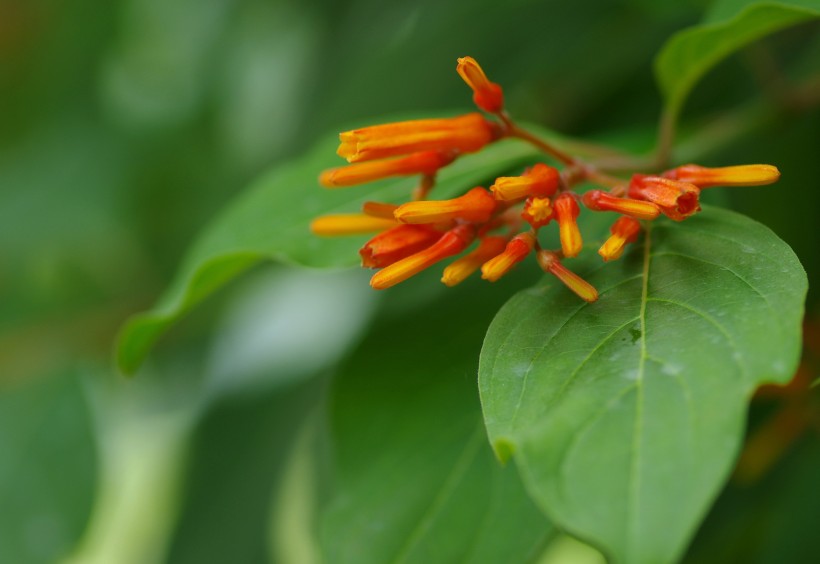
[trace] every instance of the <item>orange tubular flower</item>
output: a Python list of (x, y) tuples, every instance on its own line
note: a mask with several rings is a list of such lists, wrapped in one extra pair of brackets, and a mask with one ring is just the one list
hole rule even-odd
[(520, 216), (531, 225), (535, 229), (545, 226), (554, 218), (554, 210), (549, 198), (541, 198), (529, 197), (525, 204), (524, 210)]
[(584, 205), (589, 209), (596, 211), (614, 211), (637, 219), (652, 220), (656, 218), (660, 215), (661, 211), (658, 206), (651, 202), (626, 198), (616, 197), (600, 190), (592, 190), (585, 193), (582, 198)]
[(690, 183), (702, 188), (717, 186), (755, 186), (771, 184), (779, 180), (780, 172), (775, 166), (763, 164), (744, 165), (714, 168), (708, 168), (693, 164), (688, 164), (663, 173), (663, 177)]
[(536, 241), (534, 235), (527, 232), (515, 236), (506, 246), (502, 253), (496, 256), (483, 264), (481, 268), (483, 278), (493, 283), (510, 271), (516, 264), (524, 259), (534, 248)]
[(574, 196), (568, 192), (564, 192), (555, 199), (554, 205), (556, 218), (559, 224), (559, 233), (563, 254), (568, 258), (572, 258), (578, 255), (582, 249), (583, 243), (582, 237), (577, 222), (577, 218), (580, 212), (578, 204)]
[(459, 225), (443, 234), (434, 244), (427, 248), (390, 265), (377, 272), (371, 279), (370, 286), (377, 290), (389, 288), (407, 279), (438, 262), (446, 258), (462, 252), (475, 239), (475, 228), (470, 225)]
[(460, 197), (448, 200), (435, 201), (437, 200), (411, 202), (401, 205), (394, 213), (395, 218), (402, 223), (411, 223), (415, 224), (444, 222), (455, 219), (460, 219), (472, 222), (485, 222), (489, 220), (496, 208), (497, 202), (484, 188), (476, 187)]
[(465, 256), (457, 260), (445, 268), (441, 281), (449, 287), (455, 286), (463, 281), (480, 268), (483, 263), (503, 252), (507, 243), (506, 237), (491, 236), (481, 239), (478, 248)]
[(572, 291), (582, 299), (590, 303), (597, 301), (598, 297), (598, 292), (593, 286), (576, 274), (565, 268), (561, 263), (556, 253), (545, 250), (540, 250), (536, 256), (538, 263), (544, 271), (554, 275)]
[(529, 196), (546, 197), (552, 196), (557, 190), (560, 180), (559, 172), (554, 168), (542, 163), (537, 163), (522, 176), (497, 178), (495, 182), (490, 188), (496, 199), (506, 201), (523, 199)]
[(477, 151), (501, 135), (498, 126), (488, 121), (479, 112), (453, 118), (416, 120), (380, 125), (340, 133), (341, 143), (336, 153), (352, 163), (427, 151), (468, 153)]
[(385, 267), (407, 257), (425, 249), (433, 244), (442, 236), (442, 232), (430, 226), (424, 225), (399, 225), (377, 235), (365, 244), (359, 251), (363, 267), (376, 268)]
[(378, 232), (398, 225), (395, 220), (373, 217), (363, 214), (342, 214), (338, 215), (330, 215), (318, 217), (311, 222), (310, 227), (311, 231), (316, 235), (323, 236), (338, 236)]
[(467, 84), (474, 91), (473, 100), (477, 107), (487, 112), (497, 114), (503, 109), (503, 92), (501, 86), (495, 83), (489, 81), (480, 65), (471, 57), (458, 58), (457, 72)]
[(628, 190), (628, 195), (632, 198), (649, 201), (657, 205), (666, 216), (676, 221), (681, 221), (701, 210), (699, 200), (700, 189), (691, 183), (655, 176), (646, 176), (637, 174), (632, 177)]
[(612, 234), (598, 250), (599, 255), (606, 261), (615, 260), (621, 257), (627, 244), (635, 241), (641, 228), (640, 223), (636, 220), (627, 216), (622, 216), (611, 226), (610, 230)]
[(324, 171), (319, 177), (320, 184), (328, 188), (345, 187), (369, 182), (395, 176), (404, 176), (418, 174), (433, 174), (439, 169), (452, 162), (456, 156), (453, 152), (447, 153), (432, 151), (426, 151), (412, 154), (404, 157), (355, 164)]

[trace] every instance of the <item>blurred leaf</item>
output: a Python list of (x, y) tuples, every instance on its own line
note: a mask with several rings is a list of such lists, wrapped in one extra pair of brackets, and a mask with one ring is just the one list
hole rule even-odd
[(96, 479), (96, 446), (92, 431), (89, 409), (82, 387), (75, 377), (65, 376), (30, 382), (14, 389), (4, 389), (0, 395), (0, 505), (3, 509), (0, 519), (0, 562), (19, 563), (52, 562), (68, 552), (80, 536), (90, 515)]
[(820, 465), (820, 441), (813, 431), (768, 475), (757, 484), (741, 486), (732, 483), (721, 496), (700, 529), (684, 562), (695, 564), (719, 564), (727, 562), (742, 562), (750, 564), (814, 564), (820, 552), (820, 540), (816, 533), (820, 517), (820, 488), (817, 488), (817, 470)]
[(655, 59), (655, 73), (665, 99), (665, 112), (670, 119), (676, 119), (690, 91), (706, 73), (721, 61), (744, 46), (767, 35), (800, 22), (820, 16), (820, 7), (816, 0), (784, 0), (780, 1), (738, 0), (729, 0), (717, 3), (710, 17), (702, 24), (683, 30), (670, 38)]
[(335, 495), (323, 515), (322, 547), (328, 562), (379, 562), (529, 562), (553, 534), (553, 529), (527, 496), (514, 466), (500, 467), (486, 441), (475, 384), (476, 365), (483, 332), (498, 300), (489, 288), (466, 299), (463, 295), (424, 309), (413, 318), (400, 319), (378, 326), (340, 373), (331, 397), (331, 425), (338, 483)]
[(313, 376), (334, 365), (357, 342), (371, 318), (380, 294), (372, 291), (367, 282), (368, 273), (360, 269), (341, 271), (320, 271), (271, 267), (248, 277), (233, 292), (223, 318), (215, 327), (206, 377), (209, 394), (257, 394), (267, 388), (279, 386), (295, 379)]
[(267, 520), (271, 492), (284, 469), (285, 455), (293, 442), (300, 423), (320, 395), (325, 383), (317, 378), (279, 389), (275, 391), (218, 402), (205, 413), (192, 438), (189, 467), (179, 522), (168, 554), (168, 562), (185, 563), (264, 562), (266, 558)]
[(682, 225), (661, 222), (645, 235), (645, 242), (618, 263), (595, 267), (592, 257), (577, 269), (601, 291), (601, 299), (592, 305), (581, 302), (550, 277), (542, 284), (514, 296), (499, 313), (489, 330), (481, 356), (480, 383), (485, 419), (494, 448), (501, 458), (515, 457), (530, 492), (554, 520), (569, 531), (595, 543), (618, 562), (669, 562), (679, 555), (726, 476), (742, 437), (746, 400), (755, 386), (764, 381), (785, 382), (793, 373), (800, 348), (800, 329), (806, 285), (805, 275), (793, 252), (767, 228), (733, 212), (708, 208)]
[[(161, 333), (198, 302), (264, 258), (316, 267), (352, 266), (358, 262), (358, 250), (366, 237), (320, 238), (311, 234), (308, 226), (312, 219), (322, 214), (357, 211), (366, 200), (397, 201), (409, 194), (417, 179), (393, 179), (347, 189), (323, 190), (316, 185), (320, 170), (344, 164), (334, 153), (338, 142), (335, 134), (318, 144), (316, 148), (300, 160), (266, 174), (209, 226), (191, 250), (170, 287), (153, 310), (134, 317), (124, 326), (118, 339), (117, 358), (119, 368), (126, 373), (133, 373)], [(478, 154), (464, 156), (441, 172), (434, 194), (439, 197), (450, 197), (523, 163), (536, 154), (529, 146), (517, 141), (501, 141), (490, 146)]]

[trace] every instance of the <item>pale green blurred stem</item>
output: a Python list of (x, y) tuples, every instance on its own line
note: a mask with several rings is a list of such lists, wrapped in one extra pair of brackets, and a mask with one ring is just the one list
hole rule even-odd
[(187, 410), (153, 415), (142, 413), (119, 414), (100, 428), (100, 475), (92, 517), (84, 536), (72, 555), (64, 560), (64, 564), (150, 564), (164, 561), (177, 513), (185, 452), (193, 420), (192, 413)]
[(286, 564), (318, 564), (321, 560), (318, 540), (313, 534), (316, 530), (318, 503), (316, 492), (317, 484), (316, 452), (314, 447), (319, 425), (319, 412), (306, 419), (294, 443), (285, 466), (280, 485), (274, 493), (272, 502), (269, 535), (269, 553), (274, 561)]
[(594, 548), (568, 535), (560, 535), (548, 544), (546, 549), (537, 560), (537, 564), (606, 564), (606, 560), (602, 554)]

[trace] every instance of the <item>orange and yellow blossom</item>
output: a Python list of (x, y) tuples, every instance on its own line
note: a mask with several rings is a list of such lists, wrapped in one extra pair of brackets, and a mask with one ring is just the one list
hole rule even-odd
[(385, 267), (422, 250), (432, 245), (442, 236), (442, 232), (429, 225), (398, 225), (379, 234), (367, 242), (359, 251), (362, 261), (362, 267), (377, 268)]
[(755, 186), (771, 184), (779, 180), (780, 173), (776, 166), (764, 164), (757, 164), (710, 168), (692, 164), (687, 164), (665, 172), (664, 177), (693, 184), (701, 188), (716, 186)]
[(441, 281), (449, 287), (455, 286), (463, 281), (476, 271), (487, 261), (503, 252), (507, 243), (507, 238), (496, 236), (489, 236), (481, 239), (477, 248), (465, 256), (457, 260), (445, 268)]
[(497, 206), (497, 202), (488, 191), (480, 187), (476, 187), (460, 197), (448, 200), (435, 200), (408, 202), (398, 207), (394, 213), (394, 218), (403, 223), (436, 223), (458, 219), (473, 222), (485, 222), (490, 219)]
[(397, 223), (394, 219), (388, 219), (362, 214), (337, 214), (333, 215), (321, 216), (313, 220), (310, 225), (310, 229), (315, 235), (324, 236), (338, 236), (373, 233), (396, 227)]
[(511, 270), (516, 264), (524, 259), (533, 249), (536, 243), (535, 237), (532, 233), (526, 232), (518, 235), (508, 242), (503, 252), (486, 262), (481, 266), (482, 278), (491, 282), (495, 282)]
[(634, 174), (629, 185), (628, 194), (631, 198), (652, 202), (660, 208), (663, 214), (676, 221), (682, 221), (700, 210), (699, 199), (700, 189), (693, 184), (663, 177)]
[(600, 190), (592, 190), (585, 193), (582, 198), (584, 205), (589, 209), (595, 211), (614, 211), (637, 219), (652, 220), (658, 217), (661, 212), (660, 208), (655, 204), (651, 202), (626, 198), (616, 197)]
[(559, 236), (563, 253), (565, 257), (572, 258), (579, 254), (583, 246), (583, 240), (577, 222), (577, 218), (580, 212), (576, 197), (571, 193), (567, 192), (563, 192), (554, 201), (555, 216), (559, 225)]
[(529, 197), (526, 202), (521, 217), (531, 225), (535, 230), (545, 226), (550, 223), (554, 216), (554, 210), (549, 198), (543, 198)]
[(611, 235), (598, 250), (599, 255), (606, 261), (616, 260), (621, 257), (627, 244), (635, 241), (641, 228), (640, 223), (631, 217), (625, 216), (621, 216), (610, 228)]
[(415, 120), (374, 126), (344, 132), (340, 134), (341, 143), (336, 153), (352, 163), (415, 153), (432, 151), (446, 153), (471, 153), (479, 150), (500, 136), (500, 131), (498, 125), (485, 119), (480, 113), (471, 113), (462, 116), (451, 118)]
[(458, 58), (457, 71), (462, 78), (473, 91), (473, 100), (477, 107), (490, 113), (498, 113), (502, 111), (504, 103), (502, 86), (490, 81), (476, 60), (469, 56), (467, 57)]
[(490, 188), (496, 199), (506, 201), (520, 200), (530, 196), (543, 197), (552, 196), (557, 191), (560, 181), (560, 174), (555, 168), (538, 162), (521, 176), (509, 177), (498, 177)]
[(461, 252), (468, 247), (475, 237), (475, 228), (471, 225), (463, 224), (457, 226), (443, 234), (434, 244), (427, 248), (392, 264), (379, 271), (371, 278), (370, 285), (375, 289), (379, 290), (391, 287), (407, 279), (440, 261)]
[(597, 301), (598, 297), (598, 292), (593, 286), (578, 275), (567, 269), (561, 263), (557, 254), (551, 251), (545, 250), (539, 250), (536, 256), (539, 266), (545, 271), (555, 276), (571, 290), (582, 299), (590, 303)]
[(455, 152), (424, 151), (397, 158), (363, 162), (324, 171), (320, 176), (320, 184), (328, 188), (344, 187), (356, 185), (390, 177), (423, 174), (431, 175), (454, 160)]

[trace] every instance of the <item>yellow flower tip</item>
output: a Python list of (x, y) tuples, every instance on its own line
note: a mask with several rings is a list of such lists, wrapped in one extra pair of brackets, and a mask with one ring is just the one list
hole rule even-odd
[(583, 245), (583, 241), (580, 230), (577, 224), (577, 218), (580, 212), (575, 196), (568, 192), (564, 192), (555, 199), (554, 206), (554, 212), (559, 225), (559, 236), (563, 253), (566, 257), (571, 258), (576, 256), (581, 252)]
[(553, 219), (554, 211), (552, 204), (549, 198), (542, 198), (530, 197), (526, 202), (521, 217), (531, 225), (535, 229), (545, 226)]
[(348, 162), (351, 162), (351, 158), (356, 152), (356, 146), (355, 142), (349, 142), (343, 141), (340, 145), (337, 150), (337, 155), (348, 160)]
[(485, 222), (490, 219), (497, 206), (497, 201), (484, 188), (476, 187), (460, 197), (448, 200), (435, 200), (408, 202), (398, 207), (394, 212), (394, 216), (399, 222), (416, 224), (427, 223), (436, 223), (459, 219), (472, 222)]
[(648, 176), (635, 174), (630, 182), (628, 189), (628, 197), (655, 203), (664, 215), (676, 221), (681, 221), (689, 217), (701, 209), (699, 202), (700, 189), (694, 184), (678, 180), (655, 176)]
[(391, 177), (418, 174), (431, 175), (451, 162), (455, 157), (454, 152), (444, 153), (433, 151), (427, 151), (412, 154), (404, 157), (358, 163), (325, 171), (320, 176), (320, 185), (330, 188), (350, 186), (369, 182)]
[(503, 97), (503, 91), (500, 85), (490, 81), (477, 61), (471, 57), (463, 57), (457, 59), (457, 72), (465, 82), (473, 91), (473, 100), (477, 107), (487, 112), (496, 114), (502, 111), (504, 102)]
[(379, 290), (391, 287), (407, 279), (440, 261), (461, 252), (471, 243), (475, 236), (475, 228), (469, 225), (459, 225), (445, 233), (433, 244), (429, 247), (387, 266), (378, 272), (371, 278), (370, 285), (375, 289)]
[(482, 278), (491, 282), (495, 282), (510, 271), (514, 266), (525, 258), (534, 248), (536, 241), (534, 236), (530, 233), (521, 233), (508, 242), (503, 251), (499, 254), (486, 262), (481, 266)]
[(336, 168), (323, 171), (319, 177), (319, 184), (325, 187), (330, 188), (339, 186), (335, 182), (335, 177), (339, 169)]
[(661, 211), (659, 207), (651, 202), (620, 197), (616, 197), (599, 190), (592, 190), (585, 193), (582, 198), (584, 205), (589, 209), (596, 211), (614, 211), (637, 219), (650, 220), (656, 219), (660, 215)]
[(395, 220), (373, 217), (362, 214), (340, 214), (338, 215), (330, 215), (318, 217), (311, 222), (310, 229), (313, 234), (326, 237), (373, 233), (389, 229), (398, 225)]
[(483, 263), (504, 251), (507, 241), (504, 237), (491, 236), (481, 239), (479, 245), (474, 251), (450, 264), (444, 269), (441, 281), (448, 287), (452, 287), (462, 282), (480, 268)]
[(568, 288), (585, 301), (591, 303), (597, 301), (599, 296), (597, 290), (588, 282), (576, 274), (564, 267), (557, 254), (551, 251), (544, 250), (540, 250), (536, 257), (539, 264), (543, 270), (555, 276)]
[(599, 255), (606, 261), (616, 260), (621, 257), (627, 244), (635, 241), (641, 228), (639, 221), (627, 216), (622, 216), (611, 226), (610, 230), (612, 234), (598, 250)]
[(496, 199), (504, 201), (511, 201), (523, 199), (532, 196), (544, 198), (552, 196), (557, 190), (560, 180), (560, 175), (557, 169), (538, 162), (521, 176), (513, 177), (499, 177), (490, 188)]
[(713, 168), (708, 168), (693, 164), (688, 164), (663, 173), (665, 177), (693, 184), (701, 188), (716, 186), (754, 186), (767, 185), (778, 181), (780, 177), (780, 171), (774, 165), (762, 164), (741, 165)]
[(378, 125), (344, 132), (340, 135), (341, 143), (336, 153), (353, 163), (369, 161), (423, 152), (435, 152), (447, 155), (476, 152), (500, 136), (499, 126), (485, 119), (482, 114), (475, 112), (453, 118), (416, 120)]

